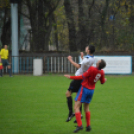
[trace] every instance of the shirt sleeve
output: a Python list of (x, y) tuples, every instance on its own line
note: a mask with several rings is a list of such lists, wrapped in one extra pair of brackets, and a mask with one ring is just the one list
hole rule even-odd
[(78, 80), (82, 80), (83, 78), (83, 76), (81, 75), (79, 76), (70, 76), (70, 79)]
[(100, 80), (101, 84), (104, 84), (105, 82), (104, 72), (103, 72), (101, 77)]
[(9, 53), (9, 52), (8, 50), (7, 57), (8, 59)]
[(89, 77), (90, 76), (92, 71), (92, 67), (90, 67), (85, 73), (84, 72), (82, 76), (85, 78), (85, 77)]

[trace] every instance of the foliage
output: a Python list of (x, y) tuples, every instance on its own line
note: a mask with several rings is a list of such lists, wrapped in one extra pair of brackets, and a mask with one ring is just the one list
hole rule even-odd
[(0, 0), (0, 8), (9, 7), (10, 7), (10, 3), (9, 0)]
[[(30, 41), (32, 51), (44, 51), (42, 50), (49, 51), (48, 45), (55, 46), (55, 50), (60, 51), (58, 50), (79, 51), (83, 51), (85, 47), (90, 44), (95, 45), (98, 51), (103, 50), (120, 51), (133, 50), (134, 42), (134, 0), (85, 0), (87, 1), (81, 0), (22, 0), (19, 6), (19, 17), (22, 16), (30, 20), (31, 29), (27, 32), (31, 31), (31, 43)], [(0, 0), (0, 32), (1, 40), (2, 44), (6, 43), (10, 44), (10, 35), (11, 37), (10, 28), (10, 5), (9, 0)], [(1, 15), (4, 13), (4, 16)]]

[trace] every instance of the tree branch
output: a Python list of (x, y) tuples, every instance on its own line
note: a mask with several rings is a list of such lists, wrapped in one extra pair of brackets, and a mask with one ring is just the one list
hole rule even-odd
[(19, 10), (19, 14), (20, 14), (29, 19), (31, 18), (29, 16), (25, 14), (20, 11)]

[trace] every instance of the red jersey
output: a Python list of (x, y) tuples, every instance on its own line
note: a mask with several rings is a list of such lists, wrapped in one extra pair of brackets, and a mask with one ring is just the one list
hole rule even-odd
[(78, 76), (70, 76), (70, 79), (76, 79), (74, 80), (83, 79), (83, 82), (81, 84), (82, 86), (88, 89), (92, 89), (91, 90), (95, 89), (95, 85), (98, 80), (100, 80), (101, 84), (105, 83), (104, 75), (104, 71), (103, 70), (99, 70), (98, 68), (92, 66), (84, 73), (82, 74), (84, 75)]

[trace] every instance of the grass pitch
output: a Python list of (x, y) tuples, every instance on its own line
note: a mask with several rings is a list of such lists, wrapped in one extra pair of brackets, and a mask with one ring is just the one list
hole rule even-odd
[[(75, 128), (75, 124), (72, 122), (76, 119), (74, 117), (70, 122), (66, 123), (65, 121), (68, 113), (66, 101), (65, 94), (70, 82), (70, 80), (62, 76), (54, 75), (50, 75), (46, 76), (39, 77), (29, 76), (15, 76), (12, 78), (5, 76), (2, 78), (0, 78), (0, 134), (68, 134), (72, 133)], [(91, 125), (92, 129), (91, 134), (134, 134), (134, 76), (106, 76), (108, 79), (107, 83), (101, 86), (100, 82), (97, 83), (93, 99), (90, 105), (91, 117)], [(84, 128), (86, 125), (84, 111), (83, 114), (84, 118), (82, 119)], [(79, 134), (86, 134), (85, 129), (81, 131), (80, 130)], [(76, 96), (73, 94), (73, 98)]]

